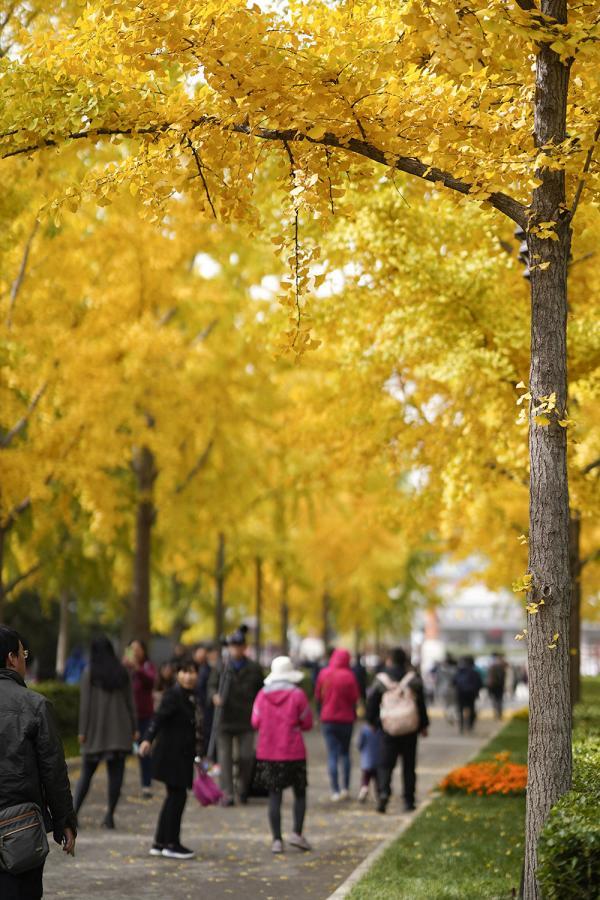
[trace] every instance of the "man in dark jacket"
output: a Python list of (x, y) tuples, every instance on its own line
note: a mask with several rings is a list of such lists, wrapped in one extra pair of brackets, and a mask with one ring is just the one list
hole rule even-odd
[(218, 760), (221, 768), (221, 787), (225, 795), (225, 805), (234, 805), (233, 769), (233, 749), (234, 739), (237, 744), (239, 783), (239, 798), (241, 803), (247, 802), (254, 764), (254, 732), (251, 725), (251, 716), (254, 700), (263, 684), (263, 674), (260, 666), (246, 655), (246, 636), (243, 629), (238, 629), (228, 640), (229, 657), (224, 668), (213, 670), (209, 676), (208, 697), (217, 710), (216, 716)]
[[(74, 855), (76, 831), (76, 823), (62, 743), (56, 730), (50, 703), (41, 695), (27, 689), (25, 682), (27, 652), (18, 633), (10, 628), (0, 624), (0, 818), (3, 809), (25, 803), (36, 803), (43, 813), (47, 831), (53, 831), (56, 843), (63, 843), (64, 852)], [(38, 900), (43, 894), (43, 866), (16, 875), (0, 870), (0, 897), (4, 900)]]
[[(425, 701), (422, 681), (415, 672), (409, 686), (414, 695), (417, 707), (419, 724), (414, 732), (396, 736), (382, 732), (381, 751), (381, 760), (378, 769), (378, 812), (385, 813), (391, 794), (392, 774), (398, 758), (402, 756), (405, 810), (410, 811), (415, 809), (416, 770), (416, 755), (418, 735), (426, 736), (429, 722)], [(403, 648), (399, 647), (388, 652), (384, 671), (387, 679), (376, 678), (367, 699), (366, 716), (368, 722), (375, 727), (381, 727), (380, 713), (382, 698), (390, 682), (399, 683), (410, 670), (409, 660)]]

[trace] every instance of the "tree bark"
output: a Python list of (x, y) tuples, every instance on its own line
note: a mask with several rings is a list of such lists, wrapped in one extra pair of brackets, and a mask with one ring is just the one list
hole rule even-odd
[(59, 624), (55, 668), (57, 677), (62, 678), (64, 673), (68, 656), (69, 630), (69, 590), (63, 589), (60, 594), (59, 599)]
[(153, 501), (153, 488), (157, 475), (154, 456), (151, 450), (145, 446), (135, 452), (133, 462), (133, 469), (136, 475), (138, 500), (136, 519), (136, 532), (131, 619), (131, 636), (146, 641), (150, 639), (151, 560), (152, 538), (152, 529), (156, 519), (156, 512)]
[[(526, 828), (523, 892), (524, 900), (540, 900), (541, 896), (536, 877), (538, 838), (551, 807), (571, 786), (571, 726), (569, 680), (569, 616), (570, 594), (569, 559), (569, 512), (566, 431), (557, 421), (564, 416), (567, 394), (566, 334), (567, 311), (567, 266), (570, 248), (570, 221), (566, 211), (565, 172), (546, 169), (537, 172), (541, 185), (534, 191), (527, 237), (531, 262), (531, 345), (530, 390), (532, 396), (529, 431), (530, 479), (529, 571), (533, 578), (529, 604), (538, 611), (528, 615), (528, 650), (530, 702)], [(561, 143), (565, 138), (569, 68), (547, 44), (541, 44), (536, 60), (536, 85), (534, 121), (536, 147)], [(540, 11), (564, 24), (567, 16), (567, 0), (542, 0)], [(535, 423), (535, 413), (543, 398), (556, 393), (556, 412), (549, 412), (550, 424)], [(557, 240), (541, 239), (534, 229), (540, 222), (553, 222)]]
[(571, 582), (569, 647), (570, 657), (570, 692), (572, 708), (580, 700), (581, 628), (581, 546), (580, 542), (581, 530), (581, 520), (579, 511), (571, 509), (569, 523), (569, 557)]
[(255, 559), (255, 638), (254, 643), (256, 660), (260, 662), (262, 646), (262, 615), (263, 593), (263, 579), (262, 560), (258, 555)]
[(220, 641), (224, 635), (225, 623), (224, 589), (225, 581), (225, 535), (221, 531), (218, 536), (215, 570), (215, 628), (214, 637), (216, 641)]

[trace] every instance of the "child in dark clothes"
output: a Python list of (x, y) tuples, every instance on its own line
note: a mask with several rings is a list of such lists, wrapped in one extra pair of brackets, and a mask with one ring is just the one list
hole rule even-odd
[(357, 745), (360, 752), (361, 772), (361, 785), (358, 796), (359, 802), (364, 803), (368, 797), (370, 781), (373, 780), (377, 791), (377, 769), (380, 763), (381, 730), (371, 725), (365, 723), (360, 730)]

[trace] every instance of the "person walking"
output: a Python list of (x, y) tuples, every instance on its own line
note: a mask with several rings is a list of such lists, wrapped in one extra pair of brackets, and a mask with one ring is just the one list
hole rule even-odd
[(289, 845), (308, 852), (312, 848), (302, 833), (306, 809), (307, 772), (305, 747), (302, 732), (312, 729), (312, 715), (308, 699), (303, 690), (297, 686), (303, 678), (301, 670), (295, 670), (289, 656), (279, 656), (272, 661), (271, 670), (254, 702), (251, 720), (253, 728), (258, 730), (256, 781), (269, 792), (269, 821), (273, 837), (272, 852), (278, 854), (284, 851), (281, 822), (282, 795), (285, 788), (292, 787), (294, 796), (293, 819), (294, 830), (288, 840)]
[[(20, 806), (20, 816), (29, 812), (37, 818), (34, 806), (42, 813), (45, 832), (53, 832), (54, 839), (68, 855), (74, 855), (77, 829), (62, 742), (56, 728), (51, 703), (41, 694), (28, 690), (25, 681), (28, 652), (18, 631), (0, 624), (0, 825), (14, 816), (13, 809)], [(39, 900), (43, 895), (43, 879), (44, 857), (41, 861), (37, 860), (33, 867), (17, 873), (0, 869), (0, 899), (5, 900)]]
[(494, 652), (493, 657), (486, 676), (486, 685), (495, 713), (496, 718), (500, 721), (503, 717), (503, 705), (506, 683), (507, 669), (507, 665), (502, 655)]
[[(385, 813), (391, 796), (392, 775), (398, 758), (402, 757), (404, 801), (406, 811), (415, 810), (417, 736), (427, 736), (429, 721), (422, 682), (417, 673), (412, 670), (406, 653), (403, 648), (397, 647), (387, 654), (384, 671), (377, 676), (367, 699), (366, 719), (373, 726), (382, 728), (380, 764), (378, 768), (378, 812)], [(402, 722), (403, 727), (393, 727), (392, 720), (398, 721), (398, 712), (403, 715), (407, 708), (412, 722)], [(395, 710), (397, 697), (399, 710)]]
[(246, 655), (246, 633), (239, 628), (227, 641), (229, 657), (224, 667), (211, 671), (208, 683), (208, 698), (215, 708), (215, 717), (213, 725), (216, 731), (218, 759), (220, 767), (220, 783), (224, 796), (223, 805), (233, 806), (235, 802), (233, 773), (234, 745), (237, 744), (239, 801), (243, 804), (247, 802), (254, 766), (254, 733), (251, 723), (251, 714), (255, 698), (263, 684), (263, 674), (260, 666)]
[[(134, 639), (129, 643), (124, 659), (124, 663), (129, 672), (131, 677), (136, 718), (136, 727), (141, 741), (144, 737), (145, 732), (152, 718), (154, 711), (154, 701), (153, 697), (155, 681), (157, 675), (156, 668), (149, 658), (145, 642), (139, 639)], [(139, 756), (140, 778), (143, 798), (148, 799), (152, 797), (151, 784), (151, 763), (148, 757)]]
[(108, 802), (107, 811), (102, 824), (104, 828), (115, 829), (114, 814), (120, 797), (124, 774), (126, 757), (132, 751), (132, 744), (138, 737), (131, 682), (128, 671), (117, 658), (112, 644), (108, 637), (102, 635), (92, 640), (89, 666), (82, 676), (80, 690), (79, 735), (82, 757), (81, 773), (75, 791), (74, 810), (78, 813), (87, 795), (95, 772), (101, 761), (106, 761), (108, 776)]
[(361, 775), (361, 785), (358, 795), (359, 802), (364, 803), (368, 797), (370, 781), (373, 781), (377, 792), (377, 773), (381, 760), (381, 748), (382, 736), (381, 729), (368, 723), (364, 723), (360, 731), (357, 746), (360, 753)]
[(467, 713), (466, 727), (469, 732), (473, 730), (476, 718), (476, 701), (482, 686), (481, 676), (477, 670), (472, 656), (466, 656), (460, 660), (455, 677), (455, 684), (457, 695), (457, 702), (459, 729), (461, 735), (465, 729), (465, 710)]
[[(354, 673), (350, 670), (350, 655), (347, 650), (339, 648), (333, 651), (329, 665), (320, 672), (315, 687), (315, 698), (320, 707), (321, 726), (326, 745), (328, 758), (328, 771), (331, 789), (331, 800), (336, 802), (349, 796), (351, 765), (350, 753), (353, 727), (356, 716), (356, 705), (360, 697), (360, 689)], [(342, 787), (340, 791), (339, 770), (340, 762), (342, 770)]]
[(438, 664), (435, 675), (435, 699), (442, 704), (444, 711), (445, 717), (449, 724), (456, 724), (457, 699), (457, 693), (455, 683), (455, 678), (457, 670), (457, 665), (455, 660), (449, 652), (443, 661)]
[(196, 853), (182, 845), (180, 836), (182, 819), (187, 799), (187, 790), (192, 787), (195, 756), (202, 751), (201, 718), (196, 702), (197, 666), (192, 657), (180, 657), (176, 663), (176, 683), (164, 692), (159, 706), (146, 730), (145, 738), (140, 745), (139, 752), (142, 758), (150, 758), (153, 777), (165, 784), (166, 794), (158, 819), (154, 842), (150, 850), (150, 855), (178, 859), (192, 859)]

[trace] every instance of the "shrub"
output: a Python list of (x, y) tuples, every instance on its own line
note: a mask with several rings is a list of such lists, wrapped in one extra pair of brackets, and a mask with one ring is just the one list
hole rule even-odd
[(552, 809), (541, 835), (538, 847), (538, 867), (537, 876), (542, 889), (544, 900), (587, 900), (598, 896), (597, 890), (600, 883), (600, 821), (598, 815), (600, 804), (600, 738), (591, 738), (574, 745), (574, 763), (573, 790), (560, 799)]
[(75, 685), (70, 685), (57, 681), (47, 681), (34, 684), (33, 689), (47, 697), (52, 703), (59, 731), (63, 741), (78, 734), (79, 687)]
[(500, 753), (492, 760), (471, 763), (453, 770), (440, 782), (440, 788), (447, 792), (461, 792), (486, 796), (497, 794), (514, 796), (521, 795), (525, 792), (527, 781), (527, 766), (509, 762), (510, 753)]
[(528, 707), (523, 707), (512, 714), (512, 719), (523, 720), (529, 720), (529, 711)]

